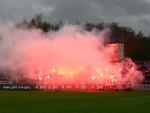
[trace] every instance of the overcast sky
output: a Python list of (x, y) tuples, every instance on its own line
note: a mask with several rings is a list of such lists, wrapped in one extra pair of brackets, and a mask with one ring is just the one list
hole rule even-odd
[(142, 30), (146, 35), (150, 34), (150, 0), (0, 0), (0, 20), (3, 21), (11, 21), (15, 22), (20, 21), (25, 18), (27, 19), (31, 19), (34, 15), (40, 13), (44, 13), (45, 17), (50, 21), (57, 21), (61, 20), (74, 22), (78, 21), (79, 22), (117, 22), (121, 24), (122, 25), (129, 26), (138, 31), (138, 30)]

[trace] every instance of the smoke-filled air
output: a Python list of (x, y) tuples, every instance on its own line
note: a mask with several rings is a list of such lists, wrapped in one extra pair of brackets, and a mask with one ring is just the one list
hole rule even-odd
[(121, 62), (112, 62), (111, 58), (112, 50), (111, 48), (107, 48), (104, 43), (106, 38), (105, 37), (107, 33), (108, 29), (104, 30), (99, 33), (93, 31), (92, 33), (90, 32), (84, 31), (82, 27), (71, 25), (66, 25), (59, 30), (60, 31), (44, 33), (37, 29), (23, 29), (17, 28), (13, 25), (0, 25), (0, 68), (9, 72), (12, 79), (15, 79), (20, 77), (24, 77), (33, 79), (41, 81), (47, 78), (47, 83), (54, 84), (107, 84), (111, 82), (117, 82), (124, 83), (129, 82), (132, 84), (139, 82), (141, 82), (143, 78), (141, 72), (138, 71), (135, 64), (133, 63), (131, 59), (127, 59)]

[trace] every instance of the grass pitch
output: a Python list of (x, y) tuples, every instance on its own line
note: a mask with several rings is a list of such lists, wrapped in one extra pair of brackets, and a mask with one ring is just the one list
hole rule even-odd
[(150, 111), (150, 92), (103, 92), (81, 93), (53, 92), (46, 93), (42, 92), (37, 92), (7, 91), (0, 91), (0, 113), (149, 113)]

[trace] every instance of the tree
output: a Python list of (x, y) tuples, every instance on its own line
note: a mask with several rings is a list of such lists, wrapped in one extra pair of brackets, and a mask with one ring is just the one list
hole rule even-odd
[(39, 15), (35, 15), (34, 18), (31, 19), (30, 23), (30, 27), (33, 27), (38, 28), (44, 31), (44, 32), (48, 32), (50, 27), (50, 25), (47, 21), (43, 20), (43, 15), (41, 14), (37, 14)]
[(137, 33), (137, 37), (139, 38), (143, 38), (144, 36), (144, 35), (141, 30)]

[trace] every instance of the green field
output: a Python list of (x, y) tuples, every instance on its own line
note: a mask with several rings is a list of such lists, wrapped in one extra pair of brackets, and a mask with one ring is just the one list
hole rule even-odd
[(8, 91), (0, 91), (0, 113), (149, 113), (150, 111), (150, 92), (99, 92), (85, 93), (57, 92), (53, 93), (49, 92), (49, 93), (40, 92), (36, 92)]

